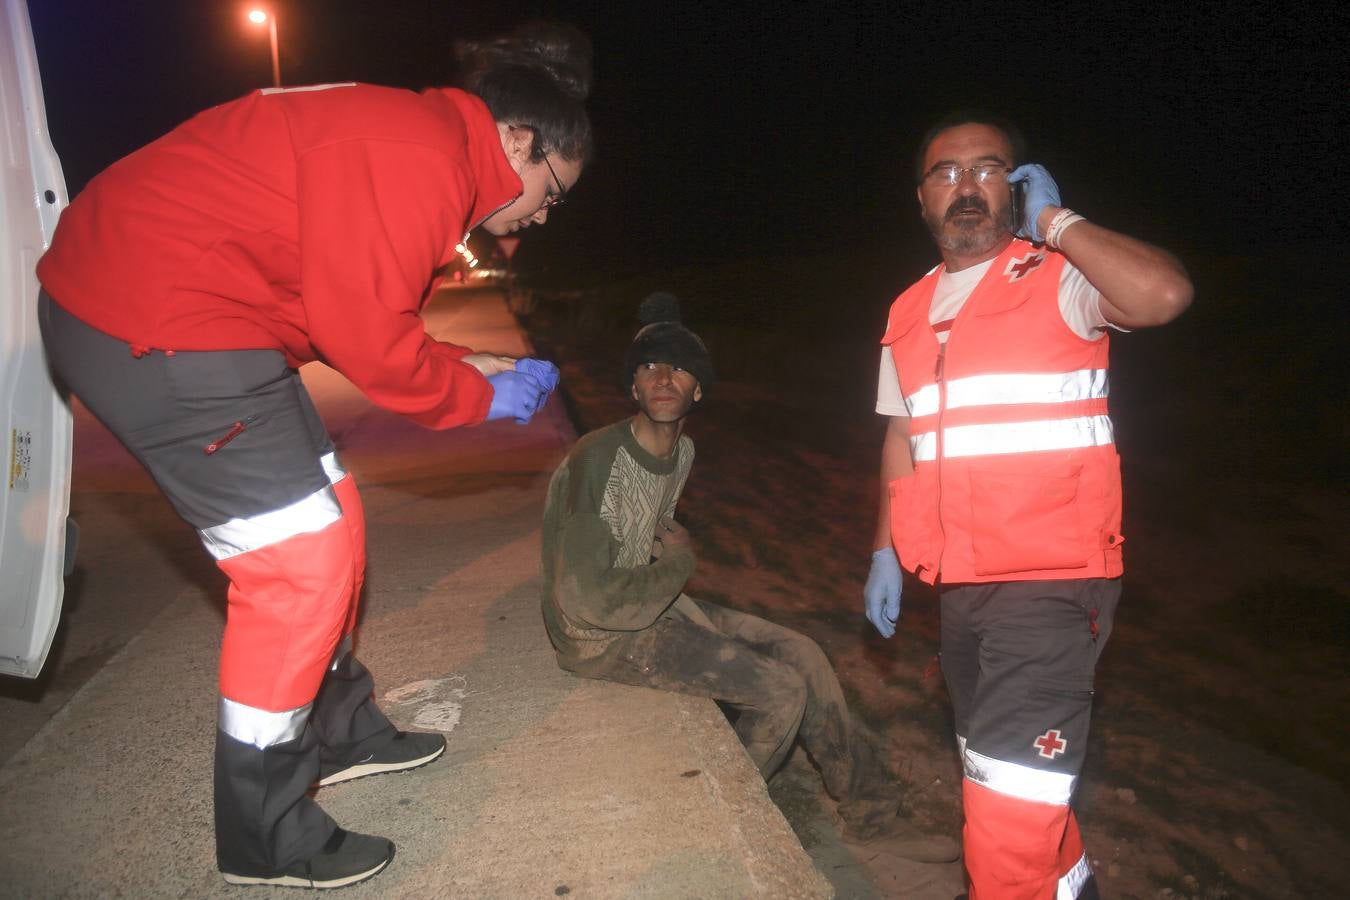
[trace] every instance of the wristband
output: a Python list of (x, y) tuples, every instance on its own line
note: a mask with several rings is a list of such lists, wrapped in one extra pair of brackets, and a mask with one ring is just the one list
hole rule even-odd
[(1052, 249), (1059, 250), (1060, 242), (1064, 234), (1072, 225), (1085, 220), (1084, 216), (1074, 213), (1062, 219), (1055, 231), (1052, 245)]
[(1045, 239), (1045, 244), (1054, 250), (1059, 250), (1059, 242), (1063, 232), (1076, 223), (1084, 220), (1084, 217), (1064, 207), (1053, 217), (1046, 230)]
[(1057, 237), (1062, 222), (1069, 216), (1074, 214), (1069, 208), (1061, 208), (1052, 218), (1045, 230), (1045, 243), (1053, 249), (1056, 246), (1051, 237)]

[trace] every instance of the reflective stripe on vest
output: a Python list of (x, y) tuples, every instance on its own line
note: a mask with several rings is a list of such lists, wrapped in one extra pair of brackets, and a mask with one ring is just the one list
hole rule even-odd
[(906, 395), (903, 399), (911, 418), (936, 414), (940, 407), (940, 392), (937, 384), (929, 384), (911, 394)]
[(298, 738), (302, 733), (311, 711), (312, 703), (287, 711), (271, 712), (244, 705), (221, 697), (219, 711), (219, 729), (235, 740), (263, 749)]
[(332, 486), (329, 485), (289, 506), (242, 519), (234, 519), (222, 524), (199, 530), (199, 535), (208, 552), (218, 561), (278, 543), (296, 535), (320, 531), (340, 519), (342, 512)]
[(989, 374), (953, 379), (947, 383), (947, 409), (985, 405), (1064, 403), (1085, 400), (1105, 399), (1108, 395), (1108, 374), (1106, 369), (1085, 369), (1066, 373), (1043, 373)]
[[(1107, 415), (1070, 418), (994, 424), (957, 426), (943, 429), (944, 456), (949, 458), (1070, 449), (1114, 444), (1112, 423)], [(935, 460), (937, 455), (936, 432), (926, 432), (910, 437), (912, 455), (915, 462)]]
[[(1105, 414), (1061, 419), (1041, 419), (1026, 422), (955, 426), (943, 430), (945, 457), (961, 457), (1077, 448), (1108, 445), (1114, 442), (1112, 424)], [(947, 409), (969, 408), (983, 406), (1038, 405), (1104, 400), (1109, 396), (1109, 379), (1106, 369), (1083, 369), (1065, 373), (1030, 373), (984, 374), (954, 379), (946, 384)], [(938, 385), (932, 383), (904, 398), (911, 417), (930, 416), (941, 411), (941, 393)], [(916, 462), (936, 460), (937, 443), (935, 431), (918, 431), (910, 437), (913, 458)]]
[(1067, 805), (1072, 794), (1076, 779), (1073, 775), (1033, 768), (988, 757), (966, 747), (963, 752), (964, 766), (964, 777), (993, 791), (1023, 800), (1059, 805)]
[[(1030, 373), (984, 374), (950, 380), (947, 384), (947, 408), (952, 409), (988, 405), (1043, 404), (1105, 399), (1109, 396), (1108, 372), (1104, 369), (1084, 369), (1065, 373)], [(912, 418), (938, 413), (940, 406), (939, 385), (930, 384), (905, 397), (904, 401)]]

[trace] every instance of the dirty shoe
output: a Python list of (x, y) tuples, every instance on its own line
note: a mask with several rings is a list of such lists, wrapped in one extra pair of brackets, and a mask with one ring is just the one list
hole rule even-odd
[(337, 764), (320, 773), (319, 786), (326, 786), (372, 775), (411, 770), (431, 762), (444, 753), (446, 746), (445, 736), (439, 733), (398, 732), (389, 743), (362, 759)]
[(387, 866), (394, 856), (395, 846), (385, 838), (349, 832), (337, 827), (318, 854), (279, 872), (269, 873), (249, 873), (222, 871), (225, 882), (238, 885), (269, 885), (323, 889), (344, 887), (371, 878)]
[(899, 857), (922, 863), (945, 863), (957, 860), (961, 855), (960, 842), (948, 836), (924, 834), (908, 820), (900, 817), (894, 817), (883, 823), (873, 820), (858, 828), (846, 823), (844, 830), (844, 842), (858, 846), (865, 846), (870, 850), (878, 850)]

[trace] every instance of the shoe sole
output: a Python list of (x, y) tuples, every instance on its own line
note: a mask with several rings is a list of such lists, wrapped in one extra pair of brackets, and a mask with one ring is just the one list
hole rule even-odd
[(446, 745), (442, 744), (436, 751), (421, 758), (394, 763), (374, 763), (358, 764), (331, 774), (315, 783), (320, 787), (327, 786), (374, 775), (410, 771), (426, 765), (445, 753)]
[(297, 876), (286, 875), (271, 877), (259, 877), (238, 875), (230, 873), (222, 873), (224, 880), (228, 883), (236, 885), (263, 885), (317, 889), (332, 889), (345, 887), (368, 879), (380, 873), (391, 862), (392, 856), (369, 870), (340, 878), (318, 881)]

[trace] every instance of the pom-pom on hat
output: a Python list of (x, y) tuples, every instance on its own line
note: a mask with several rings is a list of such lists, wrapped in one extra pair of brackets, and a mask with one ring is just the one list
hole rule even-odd
[(666, 292), (655, 292), (644, 299), (639, 308), (638, 317), (643, 326), (637, 333), (625, 357), (624, 387), (631, 387), (636, 369), (646, 363), (664, 363), (682, 368), (696, 376), (705, 400), (716, 377), (710, 355), (703, 341), (681, 323), (679, 299), (674, 295)]

